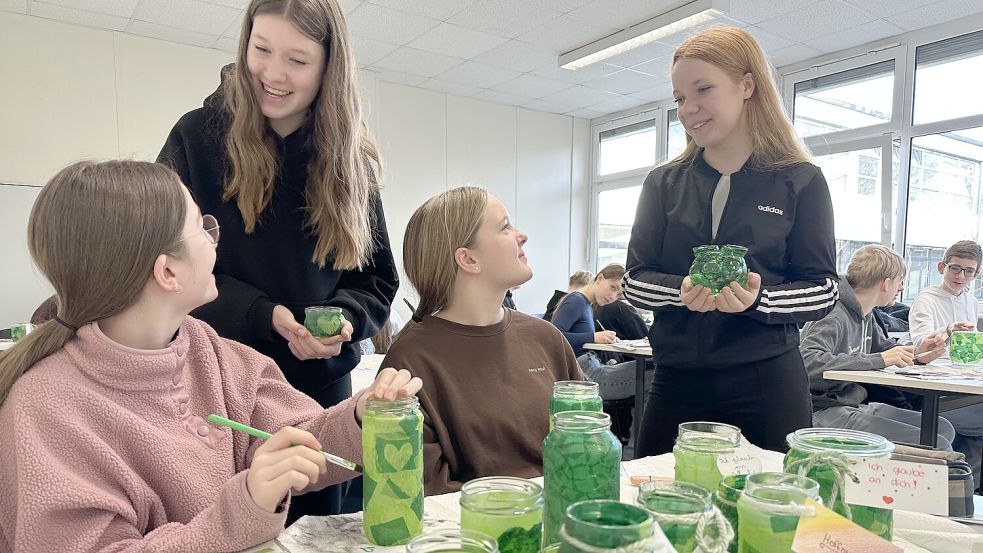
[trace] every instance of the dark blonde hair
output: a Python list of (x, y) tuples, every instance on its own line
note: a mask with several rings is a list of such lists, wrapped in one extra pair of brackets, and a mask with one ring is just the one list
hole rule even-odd
[(948, 263), (953, 257), (957, 257), (965, 259), (972, 259), (976, 260), (978, 267), (983, 261), (983, 251), (978, 243), (970, 240), (963, 240), (957, 242), (949, 247), (945, 252), (943, 258), (943, 263)]
[[(811, 157), (786, 114), (769, 63), (760, 46), (750, 34), (739, 28), (722, 26), (708, 29), (689, 38), (676, 49), (673, 58), (673, 65), (681, 59), (698, 59), (718, 67), (737, 83), (750, 73), (755, 86), (753, 93), (745, 104), (742, 119), (747, 126), (747, 131), (752, 143), (752, 154), (750, 160), (755, 167), (762, 169), (779, 169), (810, 161)], [(672, 163), (692, 162), (699, 147), (686, 133), (686, 148)]]
[(306, 36), (321, 45), (326, 55), (320, 90), (311, 106), (313, 156), (309, 165), (306, 187), (307, 211), (306, 225), (317, 238), (312, 261), (323, 268), (331, 257), (335, 269), (346, 270), (364, 267), (375, 247), (372, 234), (375, 214), (372, 203), (381, 169), (378, 151), (364, 122), (357, 83), (357, 68), (346, 23), (341, 9), (335, 0), (253, 0), (245, 11), (235, 67), (231, 76), (223, 82), (225, 105), (233, 120), (224, 142), (230, 165), (223, 196), (226, 201), (235, 198), (247, 233), (253, 232), (272, 197), (275, 180), (279, 170), (269, 125), (261, 110), (247, 67), (247, 52), (254, 19), (260, 15), (272, 14), (284, 17)]
[[(116, 315), (137, 301), (153, 271), (155, 260), (161, 253), (178, 254), (186, 212), (186, 200), (179, 177), (164, 165), (134, 161), (113, 161), (98, 163), (86, 161), (68, 166), (53, 177), (41, 190), (33, 206), (28, 223), (28, 244), (33, 261), (55, 289), (58, 318), (76, 327)], [(0, 355), (0, 405), (4, 401), (18, 378), (33, 365), (63, 347), (74, 335), (76, 331), (50, 319)]]
[[(582, 272), (591, 275), (584, 284), (580, 286), (582, 288), (595, 282), (602, 277), (608, 280), (616, 280), (620, 282), (624, 277), (626, 270), (625, 266), (617, 263), (611, 263), (602, 268), (596, 275), (592, 275), (587, 271), (580, 271), (574, 275)], [(558, 302), (557, 307), (554, 311), (552, 316), (549, 322), (555, 322), (560, 306), (568, 299), (569, 293)], [(591, 304), (592, 309), (597, 309), (599, 306), (592, 301)]]
[(847, 280), (852, 287), (857, 290), (873, 288), (886, 278), (897, 279), (903, 278), (907, 271), (906, 262), (901, 254), (888, 247), (877, 244), (870, 244), (860, 248), (852, 255), (847, 267)]
[(449, 304), (457, 274), (455, 255), (457, 248), (473, 248), (489, 198), (488, 191), (471, 185), (452, 189), (431, 198), (415, 211), (408, 222), (404, 236), (403, 249), (403, 262), (407, 277), (419, 295), (420, 300), (413, 317), (418, 320), (443, 309)]
[(587, 285), (594, 280), (594, 275), (590, 271), (584, 270), (579, 270), (569, 276), (568, 286), (573, 287), (582, 287)]

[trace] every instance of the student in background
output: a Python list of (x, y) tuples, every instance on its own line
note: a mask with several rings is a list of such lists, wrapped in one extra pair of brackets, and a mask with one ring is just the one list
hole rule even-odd
[[(224, 71), (221, 87), (200, 108), (183, 115), (171, 132), (157, 160), (173, 168), (205, 211), (214, 215), (225, 232), (215, 271), (219, 298), (194, 312), (223, 336), (245, 343), (275, 360), (292, 384), (327, 408), (352, 395), (350, 373), (360, 360), (359, 340), (375, 335), (387, 319), (398, 283), (378, 187), (379, 155), (365, 125), (358, 95), (357, 71), (345, 19), (337, 0), (254, 0), (246, 7), (235, 65)], [(304, 328), (305, 306), (329, 305), (342, 308), (346, 323), (339, 336), (317, 339)], [(335, 488), (294, 502), (291, 521), (305, 514), (332, 514), (340, 511), (341, 489)]]
[(421, 299), (413, 317), (392, 345), (382, 365), (406, 369), (427, 383), (419, 395), (424, 418), (425, 493), (436, 494), (459, 490), (463, 483), (478, 477), (501, 475), (533, 477), (542, 475), (541, 444), (548, 431), (548, 406), (555, 380), (583, 380), (576, 358), (561, 334), (547, 322), (501, 306), (506, 291), (528, 281), (533, 275), (522, 248), (528, 237), (513, 226), (504, 205), (481, 188), (461, 186), (431, 198), (413, 214), (406, 228), (403, 250), (405, 273)]
[[(421, 383), (404, 371), (382, 370), (370, 390), (327, 410), (289, 385), (274, 362), (247, 346), (219, 337), (211, 327), (187, 314), (218, 295), (213, 271), (220, 228), (214, 218), (201, 212), (175, 173), (159, 164), (131, 161), (77, 162), (58, 173), (41, 191), (29, 217), (29, 245), (34, 261), (58, 294), (55, 315), (0, 356), (0, 430), (6, 438), (0, 453), (0, 550), (33, 553), (60, 551), (239, 551), (270, 540), (283, 530), (292, 496), (356, 477), (356, 473), (326, 463), (320, 448), (360, 463), (362, 438), (359, 424), (368, 396), (390, 399), (416, 393)], [(266, 442), (205, 421), (212, 412), (274, 434)]]
[(589, 284), (594, 279), (594, 275), (590, 271), (580, 270), (570, 275), (568, 282), (568, 286), (566, 291), (556, 290), (548, 303), (543, 318), (548, 321), (552, 320), (556, 307), (563, 298), (568, 294)]
[[(655, 313), (649, 336), (657, 369), (642, 423), (637, 455), (642, 456), (670, 452), (681, 422), (709, 420), (737, 425), (749, 441), (766, 449), (783, 450), (787, 433), (812, 425), (808, 381), (798, 348), (798, 324), (820, 319), (831, 310), (837, 298), (833, 213), (828, 187), (784, 112), (769, 64), (757, 42), (746, 31), (731, 27), (714, 27), (688, 38), (674, 53), (671, 78), (678, 116), (686, 134), (687, 147), (676, 159), (651, 171), (642, 188), (627, 255), (626, 297), (636, 306)], [(693, 284), (687, 273), (694, 259), (693, 248), (707, 244), (738, 244), (749, 248), (746, 259), (750, 272), (746, 287), (734, 282), (713, 297), (710, 290)]]
[(965, 240), (954, 244), (946, 250), (937, 268), (943, 279), (941, 284), (931, 286), (921, 291), (912, 304), (908, 318), (911, 340), (917, 345), (935, 332), (943, 331), (949, 336), (953, 331), (964, 330), (976, 330), (979, 303), (970, 291), (971, 284), (979, 273), (983, 256), (980, 245), (973, 241)]

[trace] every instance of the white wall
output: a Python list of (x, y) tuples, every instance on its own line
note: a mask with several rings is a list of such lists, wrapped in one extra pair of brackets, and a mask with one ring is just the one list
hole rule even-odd
[[(368, 121), (379, 143), (384, 163), (384, 203), (394, 252), (400, 262), (403, 232), (412, 211), (427, 198), (450, 187), (466, 184), (484, 185), (508, 207), (518, 227), (531, 235), (527, 252), (536, 277), (516, 293), (518, 307), (527, 312), (541, 312), (553, 289), (564, 287), (567, 275), (586, 264), (589, 145), (589, 122), (381, 82), (375, 74), (362, 71), (360, 77)], [(232, 58), (228, 53), (100, 30), (88, 29), (15, 14), (0, 13), (0, 49), (13, 55), (0, 57), (0, 73), (11, 86), (0, 86), (0, 182), (40, 186), (60, 168), (76, 159), (128, 157), (153, 160), (174, 122), (186, 111), (196, 108), (218, 83), (219, 69)], [(0, 185), (0, 259), (4, 260), (0, 296), (0, 328), (25, 320), (51, 291), (30, 262), (26, 244), (26, 222), (37, 188)], [(413, 296), (405, 278), (396, 305), (405, 319), (409, 313), (401, 298)]]

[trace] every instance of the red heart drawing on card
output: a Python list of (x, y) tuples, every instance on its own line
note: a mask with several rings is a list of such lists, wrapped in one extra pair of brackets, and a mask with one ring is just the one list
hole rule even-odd
[(889, 504), (893, 503), (894, 499), (893, 497), (889, 496), (882, 496), (882, 501), (883, 499), (884, 503)]

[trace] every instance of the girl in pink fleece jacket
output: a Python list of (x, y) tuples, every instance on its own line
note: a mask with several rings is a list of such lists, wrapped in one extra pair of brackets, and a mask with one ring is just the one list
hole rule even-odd
[[(201, 552), (242, 550), (275, 537), (283, 528), (291, 492), (314, 490), (355, 477), (354, 473), (326, 464), (319, 448), (356, 461), (361, 460), (360, 419), (368, 395), (391, 400), (418, 392), (422, 383), (405, 372), (385, 368), (368, 391), (325, 411), (312, 399), (290, 387), (273, 361), (245, 346), (219, 337), (210, 327), (187, 314), (218, 296), (212, 271), (219, 230), (214, 218), (203, 216), (176, 174), (161, 165), (130, 161), (76, 163), (58, 173), (40, 193), (29, 219), (29, 244), (33, 259), (57, 292), (58, 315), (0, 356), (0, 433), (6, 441), (0, 451), (0, 552), (105, 551)], [(266, 442), (206, 422), (211, 412), (274, 433)]]

